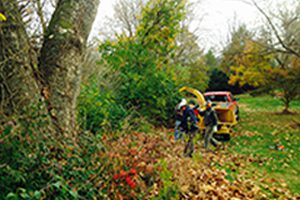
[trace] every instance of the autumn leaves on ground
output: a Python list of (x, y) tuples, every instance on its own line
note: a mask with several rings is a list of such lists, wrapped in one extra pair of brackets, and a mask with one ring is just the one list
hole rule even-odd
[[(222, 150), (211, 153), (204, 153), (199, 149), (192, 159), (182, 156), (184, 142), (175, 143), (172, 137), (166, 137), (163, 132), (157, 132), (157, 135), (148, 136), (141, 133), (134, 133), (128, 137), (120, 139), (114, 142), (107, 143), (111, 149), (109, 156), (113, 160), (117, 160), (115, 171), (108, 189), (112, 192), (111, 197), (115, 191), (115, 196), (121, 198), (132, 197), (138, 197), (138, 199), (142, 199), (151, 197), (159, 199), (176, 199), (180, 198), (187, 199), (208, 199), (214, 197), (218, 199), (229, 199), (234, 196), (239, 199), (252, 198), (258, 197), (262, 194), (260, 189), (253, 180), (241, 176), (234, 180), (223, 167), (229, 163), (233, 164), (232, 170), (236, 170), (236, 168), (245, 166), (248, 160), (239, 155), (232, 155)], [(140, 191), (147, 192), (141, 195)], [(124, 193), (123, 190), (129, 190)], [(135, 183), (131, 184), (131, 180)]]
[(297, 101), (293, 106), (294, 115), (279, 115), (280, 103), (276, 100), (266, 97), (255, 98), (246, 96), (242, 96), (240, 104), (242, 115), (242, 119), (232, 136), (232, 140), (213, 152), (204, 152), (203, 143), (199, 135), (196, 145), (196, 150), (192, 158), (183, 157), (184, 140), (175, 142), (171, 131), (165, 130), (156, 130), (154, 134), (135, 132), (117, 138), (103, 137), (109, 155), (107, 159), (113, 161), (114, 165), (111, 169), (111, 180), (101, 187), (106, 187), (111, 194), (120, 199), (134, 197), (141, 199), (157, 198), (162, 199), (279, 199), (295, 199), (300, 198), (299, 165), (299, 147), (300, 141), (298, 136), (300, 127), (300, 105)]
[(299, 199), (300, 190), (299, 185), (300, 140), (299, 136), (300, 124), (300, 101), (292, 102), (291, 111), (295, 114), (285, 115), (280, 114), (282, 106), (279, 100), (268, 97), (251, 97), (243, 94), (239, 100), (241, 115), (241, 120), (235, 129), (230, 142), (224, 144), (219, 148), (207, 153), (203, 149), (203, 140), (198, 134), (195, 144), (196, 149), (192, 158), (182, 156), (185, 140), (174, 141), (172, 130), (162, 129), (150, 129), (146, 126), (143, 131), (131, 130), (114, 133), (110, 132), (94, 135), (89, 132), (81, 132), (77, 137), (81, 139), (65, 138), (54, 140), (50, 134), (40, 134), (35, 131), (44, 122), (38, 118), (30, 126), (22, 127), (22, 121), (16, 124), (11, 121), (1, 133), (1, 155), (5, 155), (1, 161), (0, 170), (0, 199), (133, 199)]

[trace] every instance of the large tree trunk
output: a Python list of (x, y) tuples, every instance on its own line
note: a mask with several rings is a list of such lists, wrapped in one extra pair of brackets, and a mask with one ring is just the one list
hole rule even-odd
[(11, 116), (17, 114), (30, 114), (28, 111), (29, 106), (38, 105), (40, 94), (38, 86), (33, 75), (29, 41), (26, 33), (24, 24), (17, 3), (11, 0), (0, 0), (0, 10), (7, 17), (7, 21), (3, 22), (0, 22), (0, 110), (1, 120), (4, 120), (3, 116)]
[(99, 0), (60, 0), (51, 20), (44, 39), (44, 42), (39, 60), (39, 68), (44, 86), (49, 93), (49, 99), (51, 110), (51, 115), (56, 118), (61, 130), (64, 132), (68, 133), (76, 128), (76, 100), (79, 93), (81, 74), (82, 55), (89, 35), (99, 2)]
[[(34, 76), (35, 66), (31, 60), (36, 60), (36, 55), (33, 55), (30, 51), (29, 39), (26, 33), (20, 10), (16, 0), (0, 0), (0, 11), (9, 19), (5, 22), (0, 22), (0, 116), (4, 114), (9, 116), (32, 113), (31, 105), (37, 106), (46, 100), (48, 110), (56, 127), (63, 132), (70, 132), (75, 128), (76, 114), (76, 99), (79, 93), (80, 83), (82, 54), (86, 44), (98, 6), (100, 0), (59, 0), (57, 6), (45, 35), (44, 42), (38, 64), (39, 73)], [(46, 112), (46, 107), (42, 105), (42, 115)], [(43, 89), (39, 88), (40, 81), (43, 85)]]

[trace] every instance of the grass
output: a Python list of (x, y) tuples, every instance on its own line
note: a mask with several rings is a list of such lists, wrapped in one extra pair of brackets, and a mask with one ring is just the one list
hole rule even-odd
[[(268, 96), (257, 97), (253, 97), (246, 95), (241, 95), (239, 100), (241, 116), (241, 120), (239, 124), (235, 129), (235, 134), (229, 144), (230, 146), (230, 151), (234, 154), (239, 154), (244, 156), (247, 158), (253, 158), (245, 167), (243, 170), (248, 171), (248, 176), (255, 176), (258, 182), (270, 182), (270, 184), (279, 187), (286, 187), (290, 190), (292, 194), (300, 194), (300, 153), (299, 155), (300, 147), (300, 101), (294, 101), (291, 105), (291, 111), (295, 113), (292, 115), (283, 115), (279, 114), (283, 109), (282, 103), (277, 99), (272, 98)], [(279, 149), (280, 146), (284, 146), (282, 150)]]

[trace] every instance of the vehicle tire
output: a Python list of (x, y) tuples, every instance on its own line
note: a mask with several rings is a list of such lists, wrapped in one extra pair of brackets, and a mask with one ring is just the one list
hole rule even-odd
[(230, 134), (224, 134), (226, 133), (220, 134), (216, 134), (216, 132), (213, 136), (217, 141), (221, 142), (225, 142), (230, 141), (231, 137)]

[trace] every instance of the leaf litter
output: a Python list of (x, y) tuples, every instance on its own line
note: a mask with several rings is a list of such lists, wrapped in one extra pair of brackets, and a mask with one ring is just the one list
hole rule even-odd
[[(149, 134), (136, 132), (125, 135), (117, 139), (106, 139), (106, 145), (107, 153), (100, 156), (104, 158), (107, 154), (111, 162), (114, 163), (108, 175), (111, 179), (106, 187), (110, 194), (120, 200), (120, 194), (124, 199), (137, 198), (150, 199), (157, 196), (164, 186), (164, 181), (160, 176), (163, 169), (160, 163), (164, 160), (167, 164), (167, 169), (171, 172), (172, 176), (171, 180), (178, 188), (178, 199), (268, 199), (272, 198), (279, 199), (297, 199), (289, 191), (287, 187), (287, 183), (282, 180), (272, 179), (259, 172), (245, 169), (250, 163), (256, 163), (261, 164), (270, 160), (269, 158), (261, 158), (254, 156), (246, 156), (234, 154), (231, 152), (227, 151), (228, 145), (224, 145), (222, 149), (211, 152), (204, 151), (202, 141), (198, 141), (195, 145), (195, 152), (192, 158), (184, 157), (183, 153), (184, 145), (184, 141), (174, 141), (173, 137), (168, 134), (166, 130), (160, 130), (153, 134)], [(117, 181), (112, 178), (122, 173), (125, 178), (130, 169), (136, 171), (135, 175), (126, 179), (130, 184), (127, 186), (128, 194), (127, 198), (122, 192), (126, 186), (126, 181)]]

